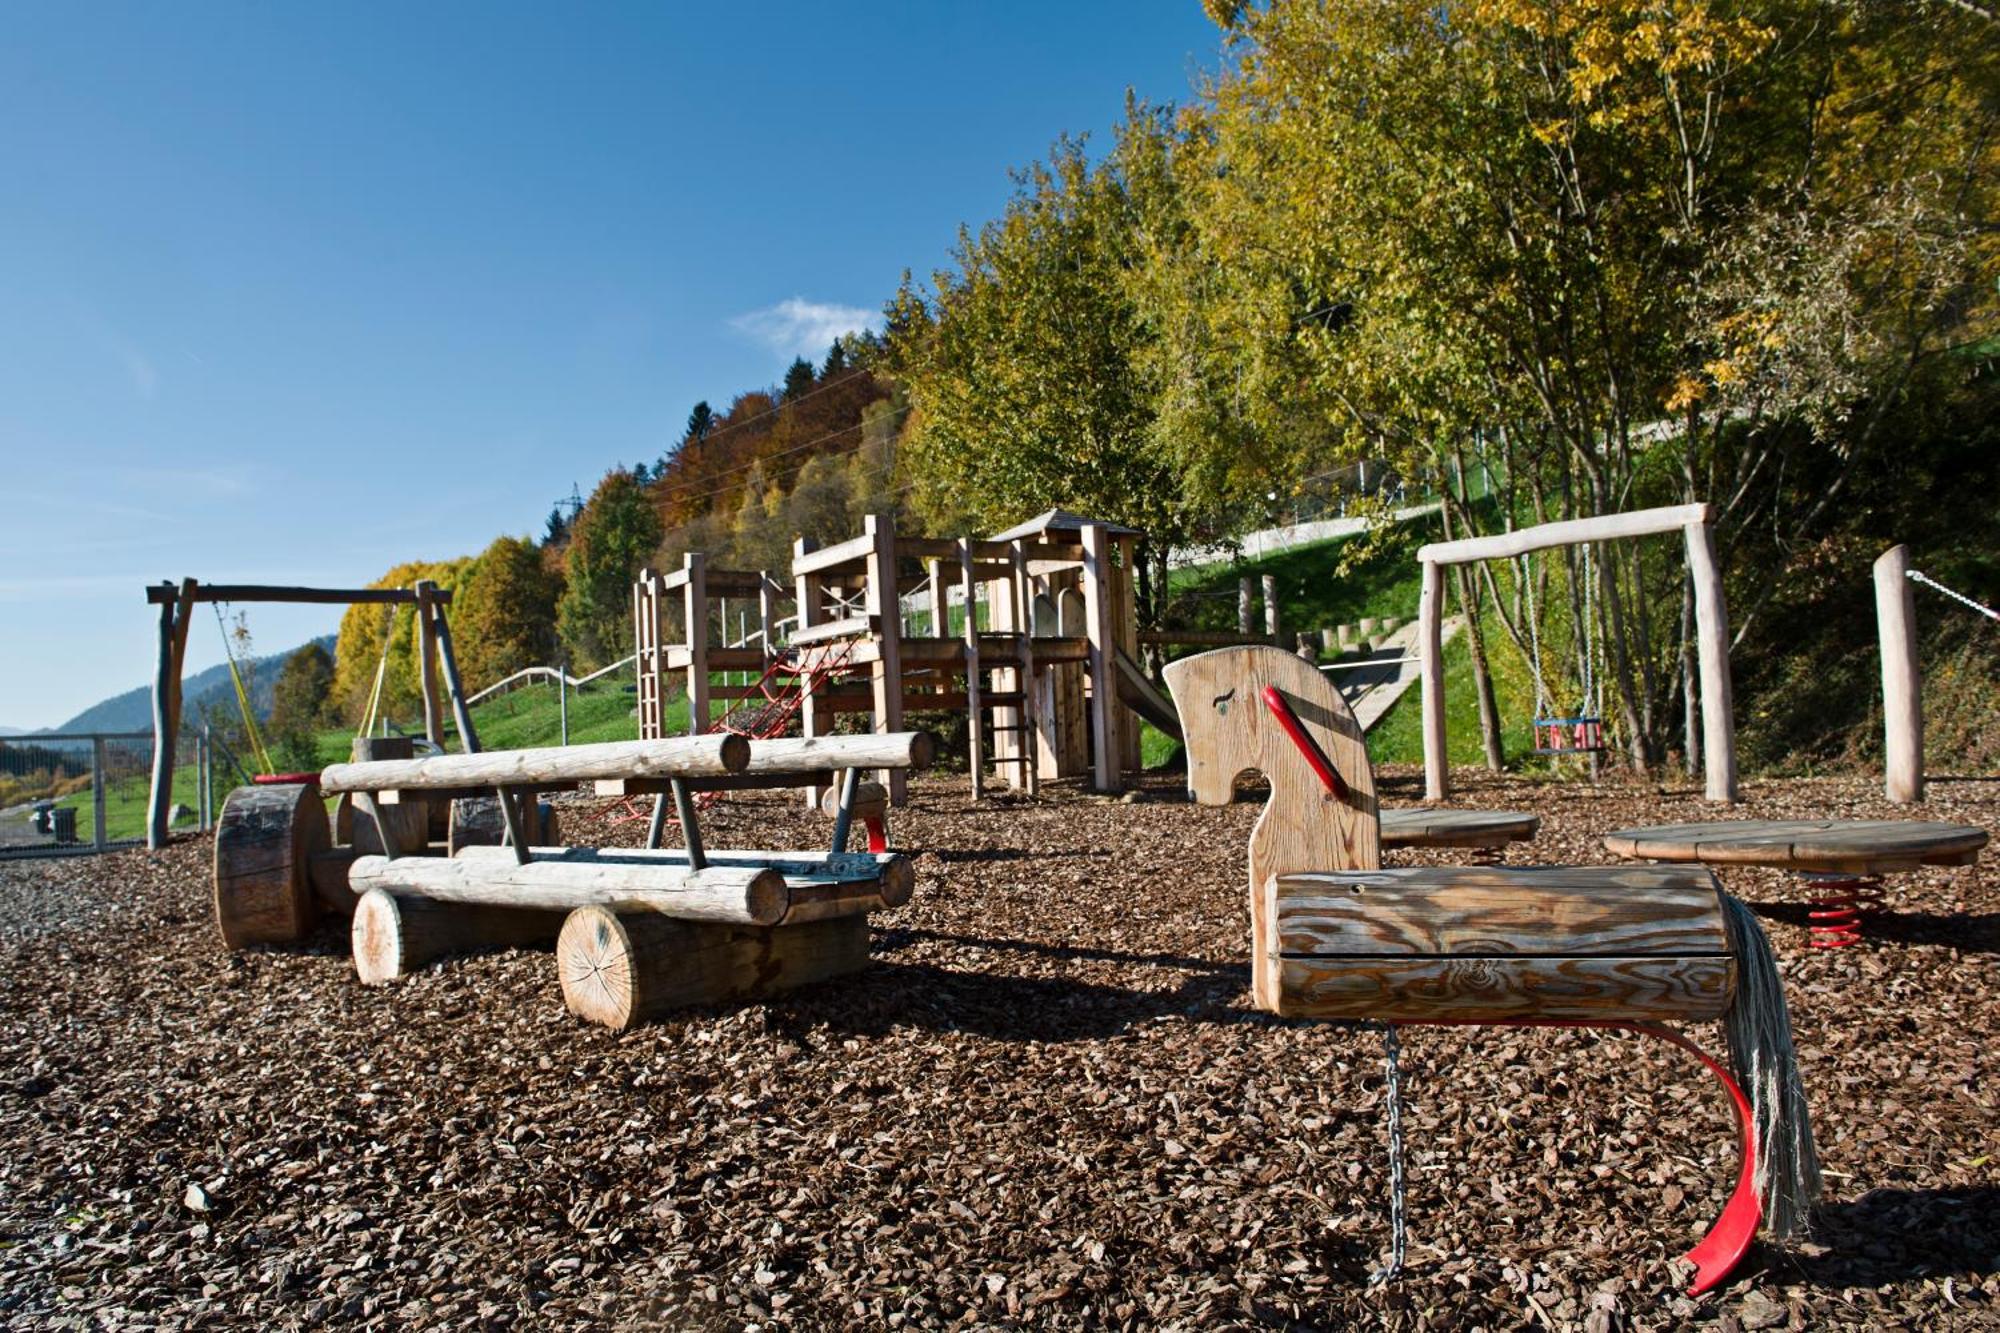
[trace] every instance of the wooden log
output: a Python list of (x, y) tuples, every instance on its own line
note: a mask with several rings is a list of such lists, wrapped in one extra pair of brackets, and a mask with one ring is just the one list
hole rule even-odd
[(1686, 527), (1685, 542), (1689, 573), (1693, 585), (1700, 678), (1705, 794), (1709, 801), (1733, 803), (1739, 799), (1734, 741), (1733, 696), (1729, 658), (1729, 625), (1722, 577), (1714, 548), (1712, 531), (1706, 520)]
[[(480, 846), (500, 847), (504, 845), (506, 834), (505, 820), (497, 796), (462, 797), (450, 802), (445, 854), (454, 856), (469, 847)], [(529, 838), (533, 846), (555, 846), (560, 844), (558, 817), (554, 806), (546, 801), (536, 801), (533, 806), (536, 816)]]
[(784, 874), (762, 866), (712, 864), (703, 870), (626, 856), (512, 861), (510, 848), (500, 858), (360, 857), (353, 863), (348, 880), (358, 894), (376, 888), (449, 902), (565, 910), (588, 905), (612, 905), (623, 911), (651, 911), (687, 920), (766, 925), (781, 921), (791, 902)]
[(566, 912), (481, 905), (451, 904), (374, 889), (361, 896), (354, 910), (350, 934), (353, 959), (358, 976), (363, 985), (380, 985), (405, 976), (440, 958), (518, 947), (546, 948), (557, 940)]
[(868, 962), (869, 932), (865, 916), (848, 916), (773, 928), (744, 928), (677, 921), (646, 913), (619, 913), (607, 907), (583, 907), (569, 914), (556, 947), (558, 973), (566, 1007), (582, 1019), (621, 1031), (685, 1006), (759, 999), (818, 981), (862, 970)]
[(1546, 523), (1499, 534), (1427, 544), (1419, 548), (1418, 559), (1425, 563), (1451, 564), (1513, 556), (1546, 548), (1679, 531), (1710, 522), (1711, 508), (1705, 503), (1694, 503)]
[(1910, 559), (1908, 546), (1896, 545), (1880, 556), (1873, 567), (1884, 712), (1885, 742), (1885, 796), (1894, 804), (1920, 803), (1924, 798), (1924, 726), (1921, 702), (1921, 666), (1916, 647), (1913, 593), (1908, 575)]
[(317, 920), (317, 899), (311, 888), (310, 857), (330, 846), (326, 815), (317, 790), (309, 784), (267, 784), (239, 788), (229, 795), (216, 828), (213, 889), (217, 923), (225, 947), (234, 950), (261, 943), (293, 943), (305, 938)]
[(796, 774), (848, 768), (906, 770), (928, 768), (933, 762), (936, 740), (925, 730), (854, 735), (783, 738), (752, 741), (748, 761), (740, 770), (753, 775), (773, 773)]
[(1417, 642), (1421, 687), (1420, 697), (1426, 802), (1442, 801), (1449, 793), (1449, 776), (1442, 640), (1442, 616), (1444, 601), (1442, 566), (1430, 560), (1423, 562)]
[[(310, 604), (404, 604), (416, 601), (414, 592), (404, 588), (327, 589), (266, 585), (211, 585), (202, 585), (194, 600), (201, 602), (280, 602)], [(147, 604), (156, 604), (175, 600), (177, 595), (171, 583), (147, 587)], [(435, 599), (448, 605), (452, 599), (451, 590), (439, 589)]]
[[(904, 906), (913, 897), (915, 870), (908, 856), (896, 853), (709, 850), (704, 851), (709, 865), (743, 870), (770, 869), (784, 877), (789, 904), (779, 923)], [(536, 861), (588, 865), (613, 863), (656, 867), (685, 874), (689, 856), (684, 848), (648, 848), (534, 847)], [(457, 858), (505, 867), (513, 862), (507, 849), (482, 846), (465, 849)]]
[(750, 741), (730, 733), (713, 735), (433, 756), (414, 760), (330, 765), (321, 775), (321, 788), (328, 792), (481, 788), (514, 785), (553, 785), (616, 777), (661, 776), (713, 776), (742, 771), (750, 761)]
[[(308, 863), (308, 878), (322, 914), (346, 919), (351, 917), (359, 896), (349, 883), (349, 874), (354, 861), (364, 854), (352, 846), (337, 846), (312, 853)], [(437, 857), (446, 855), (445, 845), (439, 840), (422, 846), (415, 854)]]
[(1527, 1016), (1609, 1022), (1713, 1019), (1725, 1012), (1733, 995), (1734, 967), (1716, 883), (1710, 871), (1688, 867), (1572, 867), (1545, 869), (1435, 867), (1399, 870), (1273, 876), (1266, 887), (1275, 934), (1281, 1015), (1405, 1022), (1489, 1022)]

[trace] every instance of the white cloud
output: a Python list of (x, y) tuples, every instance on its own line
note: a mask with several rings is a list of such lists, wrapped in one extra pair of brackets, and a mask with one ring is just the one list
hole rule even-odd
[(731, 329), (784, 355), (819, 360), (842, 334), (874, 329), (880, 315), (868, 308), (807, 301), (796, 296), (771, 306), (733, 317), (729, 322)]

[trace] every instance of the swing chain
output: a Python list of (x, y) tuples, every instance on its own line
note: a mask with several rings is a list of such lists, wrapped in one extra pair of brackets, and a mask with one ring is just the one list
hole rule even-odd
[(2000, 621), (2000, 613), (1940, 583), (1915, 569), (1906, 570), (1909, 579), (1926, 585), (1940, 592), (1948, 597), (1993, 620)]
[(1399, 1061), (1400, 1044), (1397, 1024), (1386, 1023), (1381, 1025), (1384, 1037), (1385, 1101), (1390, 1165), (1390, 1199), (1391, 1251), (1387, 1262), (1369, 1275), (1369, 1287), (1380, 1286), (1398, 1277), (1404, 1268), (1406, 1253), (1406, 1213), (1407, 1195), (1404, 1164), (1405, 1149), (1402, 1126), (1402, 1091)]

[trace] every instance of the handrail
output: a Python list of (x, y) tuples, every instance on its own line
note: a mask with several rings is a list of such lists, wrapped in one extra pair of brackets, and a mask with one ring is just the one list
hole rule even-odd
[(506, 691), (532, 678), (551, 678), (570, 688), (579, 688), (610, 673), (632, 665), (637, 659), (634, 654), (581, 677), (572, 677), (557, 668), (545, 666), (532, 666), (521, 670), (470, 696), (466, 701), (469, 706)]

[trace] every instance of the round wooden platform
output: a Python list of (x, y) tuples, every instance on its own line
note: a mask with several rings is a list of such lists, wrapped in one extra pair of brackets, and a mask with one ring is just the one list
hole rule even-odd
[(1380, 811), (1380, 839), (1382, 848), (1464, 848), (1495, 849), (1515, 841), (1533, 840), (1539, 828), (1539, 816), (1524, 812), (1439, 809), (1408, 807)]
[(1923, 865), (1965, 865), (1973, 862), (1990, 837), (1983, 828), (1936, 821), (1870, 820), (1778, 821), (1745, 820), (1690, 823), (1620, 830), (1605, 835), (1604, 848), (1619, 857), (1668, 862), (1697, 862), (1713, 865), (1756, 865), (1795, 871), (1876, 875), (1914, 870)]

